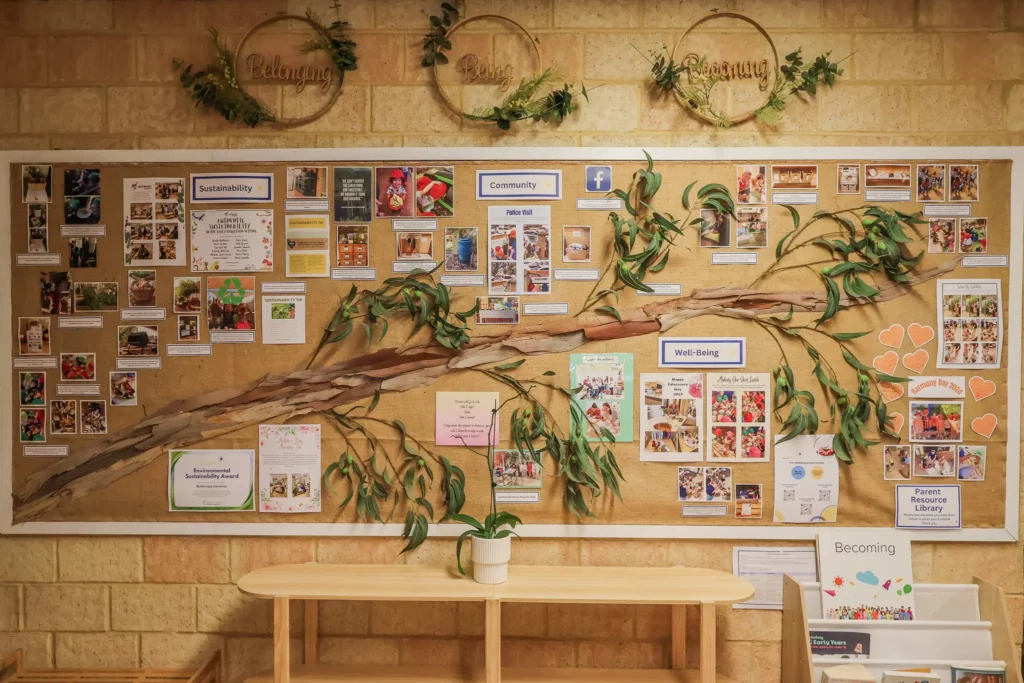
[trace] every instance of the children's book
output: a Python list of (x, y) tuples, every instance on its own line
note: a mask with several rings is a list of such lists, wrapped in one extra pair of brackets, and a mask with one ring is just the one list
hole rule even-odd
[(1004, 670), (981, 669), (964, 669), (957, 667), (952, 667), (952, 683), (1006, 683), (1006, 676)]
[(843, 659), (865, 659), (870, 657), (871, 634), (860, 632), (836, 631), (810, 631), (810, 642), (812, 655)]
[(848, 664), (839, 666), (831, 667), (822, 671), (821, 683), (877, 683), (874, 674), (868, 669), (862, 665), (856, 664)]
[(871, 530), (866, 532), (838, 531), (819, 534), (817, 538), (818, 558), (822, 589), (822, 613), (825, 619), (842, 620), (883, 620), (902, 621), (914, 619), (914, 599), (910, 540), (907, 532), (892, 530)]

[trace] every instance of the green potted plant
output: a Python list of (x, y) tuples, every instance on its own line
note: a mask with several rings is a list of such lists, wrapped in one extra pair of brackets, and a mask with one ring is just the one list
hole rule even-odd
[(494, 475), (495, 463), (493, 434), (500, 407), (496, 404), (492, 410), (487, 442), (487, 453), (482, 453), (466, 445), (469, 450), (487, 460), (490, 482), (490, 511), (482, 522), (471, 515), (456, 513), (447, 517), (471, 527), (458, 538), (456, 549), (458, 570), (462, 575), (466, 573), (461, 563), (462, 546), (467, 538), (471, 538), (471, 555), (473, 562), (473, 577), (476, 582), (484, 584), (500, 584), (508, 580), (508, 565), (511, 554), (511, 536), (516, 535), (513, 528), (523, 522), (518, 516), (506, 511), (498, 511), (496, 504), (496, 485)]

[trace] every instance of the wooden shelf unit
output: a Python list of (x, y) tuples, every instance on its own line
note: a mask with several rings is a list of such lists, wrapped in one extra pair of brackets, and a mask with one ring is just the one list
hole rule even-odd
[[(274, 601), (274, 671), (249, 679), (249, 683), (339, 683), (343, 682), (404, 683), (539, 683), (543, 681), (575, 681), (593, 683), (730, 683), (716, 672), (715, 606), (749, 600), (755, 590), (747, 580), (719, 571), (678, 567), (668, 568), (546, 567), (510, 566), (508, 582), (493, 586), (479, 584), (446, 568), (422, 566), (335, 565), (311, 563), (263, 568), (241, 577), (237, 586), (245, 594)], [(540, 669), (501, 666), (501, 606), (502, 602), (632, 604), (672, 604), (672, 670)], [(393, 667), (337, 667), (317, 664), (319, 600), (456, 601), (476, 601), (485, 603), (485, 667), (481, 670), (453, 668)], [(684, 671), (686, 655), (685, 605), (700, 606), (700, 671)], [(305, 631), (302, 666), (291, 663), (289, 648), (289, 610), (292, 599), (305, 603)]]
[(830, 620), (822, 618), (820, 583), (801, 583), (786, 575), (784, 579), (783, 648), (783, 680), (789, 683), (819, 683), (823, 669), (850, 661), (811, 655), (810, 631), (847, 631), (871, 634), (871, 657), (856, 662), (869, 668), (880, 681), (882, 671), (913, 668), (929, 668), (948, 679), (952, 665), (967, 668), (1005, 668), (1007, 683), (1023, 683), (1002, 588), (975, 577), (972, 584), (921, 584), (915, 586), (915, 621)]

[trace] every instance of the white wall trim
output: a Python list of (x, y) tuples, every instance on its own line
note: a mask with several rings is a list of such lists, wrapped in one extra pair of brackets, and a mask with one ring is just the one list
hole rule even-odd
[[(731, 161), (842, 160), (866, 162), (877, 161), (1012, 160), (1011, 186), (1011, 263), (1005, 334), (1008, 341), (1007, 368), (1007, 454), (1004, 529), (969, 528), (956, 531), (911, 531), (917, 541), (1014, 542), (1018, 539), (1020, 495), (1020, 436), (1022, 307), (1024, 274), (1024, 147), (796, 147), (762, 148), (721, 147), (717, 148), (647, 148), (655, 161)], [(461, 148), (388, 148), (231, 150), (17, 151), (0, 153), (0, 281), (11, 283), (11, 203), (21, 199), (10, 195), (12, 163), (177, 163), (282, 162), (495, 161), (571, 162), (576, 161), (644, 161), (642, 148), (565, 148), (467, 147)], [(14, 454), (9, 437), (0, 447), (0, 534), (25, 535), (133, 535), (389, 537), (401, 534), (401, 524), (269, 522), (239, 523), (197, 522), (36, 522), (14, 525), (11, 473)], [(612, 525), (592, 524), (529, 524), (521, 528), (523, 537), (763, 540), (812, 540), (822, 527), (817, 525)], [(14, 291), (0, 298), (0, 358), (13, 359), (13, 341), (11, 297), (24, 295)], [(8, 408), (0, 414), (0, 434), (14, 435), (13, 371), (0, 375), (0, 402)], [(437, 537), (455, 537), (465, 528), (460, 524), (431, 525), (431, 534)]]

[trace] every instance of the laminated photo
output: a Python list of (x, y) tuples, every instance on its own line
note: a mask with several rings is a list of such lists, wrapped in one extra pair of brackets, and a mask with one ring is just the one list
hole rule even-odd
[(208, 276), (206, 286), (207, 312), (207, 324), (209, 330), (256, 330), (255, 306), (256, 276)]
[(47, 355), (51, 353), (50, 336), (50, 317), (18, 317), (19, 355)]
[(126, 325), (117, 327), (118, 341), (117, 357), (159, 356), (159, 328), (154, 325)]
[(917, 202), (944, 202), (946, 198), (946, 166), (942, 164), (918, 164), (917, 169)]
[(837, 194), (861, 194), (861, 181), (860, 176), (861, 168), (860, 164), (837, 164)]
[(46, 372), (19, 372), (19, 406), (25, 407), (46, 406)]
[(769, 373), (708, 373), (706, 386), (707, 406), (707, 462), (719, 461), (738, 462), (770, 462), (770, 452), (767, 446), (770, 442), (771, 416), (770, 400), (771, 378)]
[(138, 376), (136, 371), (111, 371), (109, 374), (109, 388), (110, 402), (111, 406), (138, 406)]
[(703, 376), (698, 374), (644, 373), (639, 376), (642, 392), (640, 423), (641, 428), (640, 461), (669, 462), (700, 462), (703, 458)]
[(97, 167), (90, 169), (65, 169), (64, 174), (64, 223), (69, 225), (84, 224), (97, 224), (101, 221), (100, 171)]
[(962, 445), (958, 447), (958, 460), (957, 479), (960, 481), (984, 481), (985, 475), (987, 448), (986, 446)]
[(742, 248), (760, 248), (767, 247), (768, 207), (741, 207), (736, 209), (737, 227), (737, 233), (736, 246)]
[(96, 354), (89, 352), (81, 352), (77, 353), (60, 353), (59, 358), (60, 376), (62, 382), (93, 382), (97, 380), (96, 367)]
[(449, 218), (455, 216), (455, 203), (454, 166), (439, 166), (435, 167), (416, 167), (416, 217), (432, 217)]
[(50, 435), (76, 435), (78, 432), (78, 405), (76, 400), (50, 400)]
[(929, 218), (928, 236), (928, 253), (950, 254), (956, 253), (957, 247), (957, 233), (956, 224), (957, 222), (955, 218)]
[(446, 272), (454, 272), (475, 271), (479, 269), (478, 260), (478, 227), (450, 227), (444, 229), (444, 268)]
[(736, 204), (767, 204), (767, 165), (738, 165), (736, 169)]
[(72, 274), (68, 272), (51, 272), (41, 272), (40, 279), (41, 313), (46, 314), (54, 314), (67, 315), (73, 313), (73, 304), (74, 300)]
[(732, 218), (728, 213), (720, 213), (714, 209), (701, 209), (700, 214), (701, 222), (699, 226), (700, 236), (700, 247), (715, 248), (724, 248), (732, 246), (731, 238)]
[(47, 204), (35, 203), (28, 205), (27, 228), (28, 234), (27, 253), (48, 253), (48, 222), (49, 208)]
[(907, 481), (911, 479), (912, 469), (911, 446), (907, 445), (885, 445), (883, 448), (883, 475), (885, 480)]
[(376, 182), (375, 201), (376, 218), (408, 218), (414, 216), (414, 207), (415, 199), (413, 185), (413, 167), (375, 167)]
[(200, 277), (174, 277), (173, 282), (173, 313), (194, 313), (201, 312), (203, 299), (202, 294), (202, 282)]
[(951, 478), (956, 476), (957, 464), (957, 446), (950, 444), (932, 446), (918, 445), (913, 445), (913, 477)]
[(35, 203), (50, 204), (52, 195), (52, 167), (48, 165), (23, 165), (21, 169), (22, 173), (22, 203)]
[(979, 166), (975, 164), (951, 164), (949, 168), (949, 177), (950, 202), (975, 202), (980, 201)]
[(80, 403), (80, 433), (84, 435), (100, 435), (107, 434), (108, 430), (107, 419), (107, 405), (106, 401), (100, 400), (82, 400)]
[(152, 307), (156, 305), (156, 270), (128, 270), (128, 293), (129, 307)]
[(571, 414), (574, 424), (585, 424), (587, 441), (595, 442), (604, 441), (609, 433), (617, 443), (633, 442), (633, 355), (629, 353), (587, 354), (570, 354), (570, 386), (578, 389), (577, 395), (573, 397)]
[(973, 218), (960, 218), (959, 223), (959, 249), (960, 253), (968, 254), (987, 253), (988, 235), (988, 218), (980, 217)]
[(42, 443), (46, 441), (46, 427), (47, 417), (45, 408), (24, 408), (19, 410), (19, 443)]

